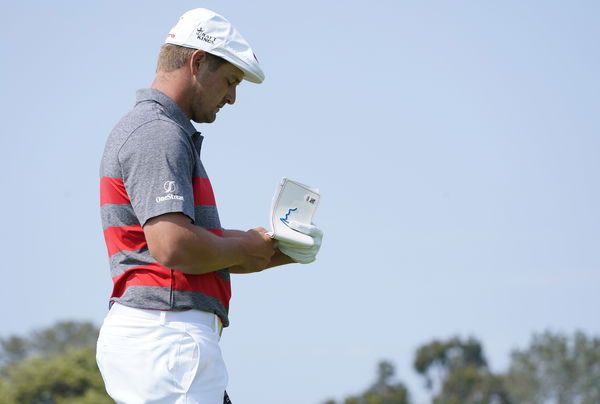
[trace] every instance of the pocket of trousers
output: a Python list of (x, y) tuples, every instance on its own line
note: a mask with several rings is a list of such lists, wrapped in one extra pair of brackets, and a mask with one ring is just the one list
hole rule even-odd
[(129, 331), (117, 328), (101, 333), (98, 342), (97, 361), (105, 382), (107, 391), (115, 401), (124, 403), (137, 402), (168, 402), (174, 394), (186, 393), (192, 382), (198, 366), (198, 349), (192, 337), (183, 331), (163, 326), (154, 326), (147, 329), (137, 328)]
[(173, 345), (173, 350), (174, 354), (171, 358), (169, 365), (169, 369), (173, 382), (179, 391), (183, 393), (188, 392), (200, 365), (200, 348), (192, 336), (185, 331), (181, 331), (180, 339)]
[(158, 402), (173, 393), (173, 384), (168, 369), (170, 354), (165, 344), (152, 338), (140, 339), (119, 335), (112, 335), (105, 333), (99, 337), (97, 351), (97, 361), (105, 383), (107, 391), (112, 398), (119, 403), (142, 402)]
[[(188, 392), (194, 396), (204, 396), (208, 392), (213, 391), (222, 396), (228, 382), (228, 374), (219, 344), (219, 337), (211, 328), (198, 324), (186, 324), (186, 333), (194, 342), (195, 347), (194, 356), (196, 359), (194, 366), (191, 372), (181, 379), (182, 383)], [(181, 351), (182, 353), (189, 352), (188, 338), (184, 338), (185, 346)], [(190, 375), (191, 378), (186, 377)]]

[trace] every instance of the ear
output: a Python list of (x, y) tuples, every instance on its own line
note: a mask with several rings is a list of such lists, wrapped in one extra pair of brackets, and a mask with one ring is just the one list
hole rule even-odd
[(200, 65), (205, 62), (206, 57), (206, 52), (202, 50), (196, 50), (191, 56), (189, 60), (189, 66), (191, 73), (192, 71), (193, 76), (196, 76), (198, 72), (199, 68)]

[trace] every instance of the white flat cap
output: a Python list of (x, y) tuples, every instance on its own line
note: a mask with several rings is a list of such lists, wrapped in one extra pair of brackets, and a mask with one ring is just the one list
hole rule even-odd
[(260, 83), (264, 80), (265, 76), (252, 49), (248, 43), (227, 19), (212, 11), (201, 8), (197, 8), (188, 11), (182, 15), (177, 23), (171, 30), (164, 42), (190, 48), (203, 50), (226, 60), (243, 71), (245, 80), (256, 83)]

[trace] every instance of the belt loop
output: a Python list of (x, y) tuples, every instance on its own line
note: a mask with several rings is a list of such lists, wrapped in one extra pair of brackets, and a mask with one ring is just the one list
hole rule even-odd
[(219, 316), (215, 314), (215, 321), (214, 328), (215, 332), (218, 334), (219, 340), (221, 339), (223, 329), (222, 322)]
[(166, 317), (167, 311), (160, 311), (159, 324), (161, 325), (165, 325), (166, 321)]

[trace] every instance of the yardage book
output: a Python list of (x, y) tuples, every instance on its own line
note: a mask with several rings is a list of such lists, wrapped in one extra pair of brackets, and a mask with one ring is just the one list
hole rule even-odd
[(289, 227), (289, 221), (295, 221), (301, 223), (310, 225), (319, 203), (320, 195), (318, 190), (296, 182), (287, 178), (283, 178), (277, 189), (273, 198), (271, 210), (271, 219), (272, 231), (268, 233), (272, 238), (298, 244), (305, 246), (313, 246), (313, 238)]

